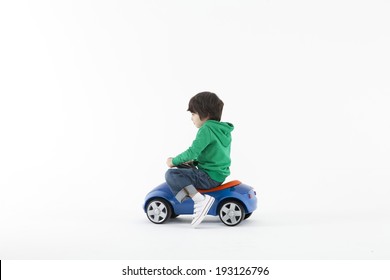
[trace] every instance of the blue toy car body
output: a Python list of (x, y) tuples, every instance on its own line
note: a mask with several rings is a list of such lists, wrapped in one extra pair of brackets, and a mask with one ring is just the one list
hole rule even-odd
[[(210, 190), (198, 190), (202, 193), (206, 193), (216, 199), (209, 211), (207, 215), (219, 216), (222, 222), (229, 226), (233, 226), (237, 225), (243, 220), (249, 217), (257, 207), (257, 200), (256, 193), (253, 188), (236, 180), (237, 181), (232, 181)], [(161, 224), (165, 222), (170, 218), (178, 217), (178, 215), (193, 214), (193, 210), (194, 204), (192, 199), (188, 199), (181, 203), (178, 202), (171, 191), (167, 183), (162, 183), (147, 194), (145, 199), (144, 210), (150, 221), (157, 224)]]

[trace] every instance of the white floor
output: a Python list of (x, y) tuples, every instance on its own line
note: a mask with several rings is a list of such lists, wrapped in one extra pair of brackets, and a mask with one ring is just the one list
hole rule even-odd
[(132, 216), (121, 213), (107, 212), (101, 215), (90, 213), (90, 217), (76, 216), (61, 216), (32, 217), (28, 214), (7, 224), (2, 220), (2, 229), (0, 233), (0, 259), (7, 259), (208, 259), (390, 259), (390, 216), (389, 212), (356, 213), (342, 214), (338, 213), (270, 212), (260, 210), (236, 227), (228, 227), (222, 224), (217, 217), (208, 216), (198, 229), (191, 228), (189, 216), (179, 217), (162, 225), (151, 224), (140, 210)]

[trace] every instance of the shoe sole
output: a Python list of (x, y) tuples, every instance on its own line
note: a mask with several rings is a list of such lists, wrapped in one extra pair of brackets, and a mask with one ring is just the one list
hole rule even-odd
[(210, 196), (210, 199), (201, 213), (197, 219), (193, 221), (191, 225), (194, 227), (195, 227), (201, 223), (207, 214), (213, 204), (215, 200), (214, 198)]

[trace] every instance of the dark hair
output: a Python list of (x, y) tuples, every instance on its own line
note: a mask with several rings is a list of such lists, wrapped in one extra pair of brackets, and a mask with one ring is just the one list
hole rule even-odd
[(190, 99), (187, 111), (198, 114), (202, 121), (205, 117), (211, 120), (219, 121), (221, 120), (222, 112), (224, 104), (222, 100), (220, 100), (216, 94), (211, 92), (200, 92), (194, 96)]

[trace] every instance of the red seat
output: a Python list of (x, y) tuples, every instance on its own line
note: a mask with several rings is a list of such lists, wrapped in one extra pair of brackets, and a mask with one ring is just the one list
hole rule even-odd
[(241, 184), (241, 181), (237, 180), (233, 180), (233, 181), (228, 182), (221, 185), (217, 187), (210, 189), (205, 190), (201, 189), (199, 189), (197, 190), (201, 193), (205, 193), (217, 191), (233, 187), (238, 185)]

